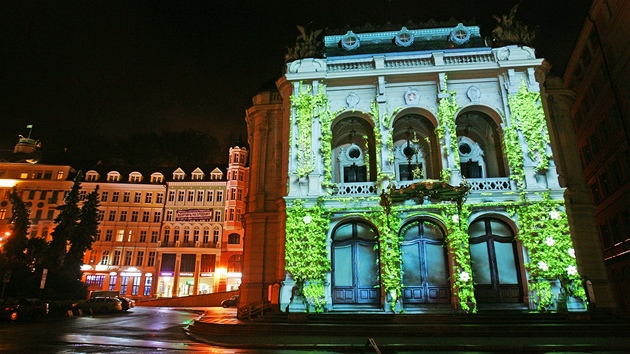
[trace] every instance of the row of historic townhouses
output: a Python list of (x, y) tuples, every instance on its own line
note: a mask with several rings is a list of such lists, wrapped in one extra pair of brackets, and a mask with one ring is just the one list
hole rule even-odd
[(236, 290), (240, 287), (242, 279), (242, 264), (244, 231), (243, 222), (243, 216), (245, 212), (245, 199), (248, 190), (249, 168), (247, 167), (248, 155), (248, 151), (246, 148), (237, 146), (230, 149), (229, 160), (227, 175), (225, 197), (225, 213), (223, 227), (224, 232), (221, 247), (222, 257), (220, 265), (220, 288), (228, 291)]
[(348, 33), (324, 37), (326, 59), (306, 58), (287, 63), (286, 86), (291, 86), (290, 107), (285, 117), (289, 124), (288, 189), (286, 197), (285, 281), (280, 296), (281, 308), (314, 310), (362, 310), (373, 307), (385, 310), (444, 304), (474, 312), (478, 307), (554, 309), (568, 296), (582, 310), (588, 303), (576, 260), (563, 198), (564, 189), (559, 185), (539, 89), (547, 68), (530, 47), (514, 46), (488, 48), (477, 27), (458, 25), (453, 27), (370, 33)]
[(81, 197), (98, 187), (100, 201), (98, 230), (91, 250), (86, 251), (83, 269), (84, 279), (90, 291), (103, 290), (118, 291), (122, 295), (140, 299), (147, 299), (155, 296), (154, 285), (156, 260), (157, 256), (156, 247), (158, 243), (166, 193), (163, 174), (159, 172), (154, 173), (125, 168), (107, 169), (99, 165), (98, 168), (86, 171), (83, 177)]
[(30, 237), (42, 237), (50, 242), (50, 234), (54, 227), (54, 220), (58, 213), (57, 206), (64, 204), (64, 196), (70, 189), (72, 182), (66, 180), (71, 172), (71, 167), (66, 165), (52, 165), (24, 163), (0, 163), (0, 238), (10, 237), (11, 229), (10, 221), (12, 206), (9, 200), (9, 195), (16, 187), (20, 196), (30, 210), (30, 214), (32, 225), (30, 229)]
[(187, 173), (179, 167), (173, 174), (173, 179), (167, 182), (167, 192), (164, 209), (164, 219), (158, 249), (158, 273), (156, 293), (157, 297), (174, 297), (209, 293), (226, 290), (221, 287), (216, 265), (221, 261), (221, 244), (224, 232), (223, 227), (225, 208), (225, 186), (224, 173), (218, 168), (206, 172), (199, 167)]

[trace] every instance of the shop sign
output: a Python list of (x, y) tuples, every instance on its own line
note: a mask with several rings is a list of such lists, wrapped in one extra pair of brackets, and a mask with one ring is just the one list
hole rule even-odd
[(160, 272), (160, 276), (166, 276), (168, 277), (173, 276), (174, 273), (172, 272)]
[(194, 273), (190, 272), (181, 272), (180, 271), (179, 276), (186, 277), (190, 277), (194, 276)]
[(135, 277), (139, 277), (143, 274), (140, 272), (121, 272), (121, 276)]
[(213, 209), (179, 209), (181, 210), (176, 210), (175, 221), (212, 221), (212, 213)]
[(212, 272), (208, 273), (200, 273), (200, 277), (213, 277), (214, 275), (214, 273), (210, 273)]

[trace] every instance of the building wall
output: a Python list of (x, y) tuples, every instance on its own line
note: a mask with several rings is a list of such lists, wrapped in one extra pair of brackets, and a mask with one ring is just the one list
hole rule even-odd
[(608, 275), (620, 308), (627, 310), (630, 302), (630, 159), (629, 131), (630, 127), (630, 84), (630, 67), (628, 63), (630, 59), (630, 26), (630, 5), (627, 1), (611, 0), (598, 0), (593, 2), (563, 77), (565, 86), (575, 93), (571, 108), (573, 128), (575, 132), (585, 179), (595, 206), (595, 219)]
[(70, 173), (70, 166), (44, 165), (25, 163), (0, 163), (0, 235), (6, 236), (11, 231), (10, 218), (12, 206), (8, 199), (13, 187), (17, 187), (19, 195), (31, 210), (32, 226), (30, 232), (30, 237), (43, 237), (50, 241), (50, 234), (54, 227), (54, 220), (59, 212), (56, 207), (63, 204), (65, 194), (70, 190), (72, 182), (66, 180)]
[[(91, 249), (86, 252), (84, 259), (84, 280), (91, 290), (118, 290), (124, 295), (138, 299), (192, 295), (239, 289), (241, 276), (243, 227), (235, 212), (232, 220), (226, 220), (226, 204), (235, 210), (244, 210), (244, 200), (247, 193), (248, 168), (247, 163), (247, 148), (233, 147), (229, 154), (239, 153), (239, 162), (229, 163), (228, 170), (238, 178), (228, 182), (219, 168), (205, 172), (198, 168), (191, 171), (175, 170), (174, 176), (166, 176), (159, 172), (141, 174), (137, 171), (126, 172), (89, 170), (85, 174), (81, 192), (81, 199), (98, 186), (100, 201), (99, 229)], [(31, 210), (31, 237), (45, 237), (50, 242), (50, 234), (54, 228), (54, 219), (60, 212), (55, 208), (64, 203), (64, 195), (71, 189), (73, 182), (67, 178), (72, 170), (69, 166), (7, 163), (1, 163), (0, 168), (0, 233), (10, 232), (11, 205), (8, 201), (8, 195), (14, 185)], [(173, 268), (167, 277), (161, 267), (165, 253), (174, 259)], [(226, 188), (228, 184), (237, 191), (234, 200), (227, 201)], [(178, 199), (179, 191), (183, 191), (183, 201)], [(176, 241), (176, 229), (180, 233)]]
[[(538, 200), (547, 191), (553, 201), (563, 204), (565, 188), (560, 185), (551, 145), (545, 145), (543, 154), (551, 156), (548, 167), (538, 171), (537, 160), (523, 136), (519, 135), (520, 152), (524, 162), (523, 175), (515, 180), (503, 144), (504, 132), (516, 123), (509, 101), (524, 86), (528, 92), (538, 92), (550, 66), (535, 56), (532, 48), (510, 46), (493, 49), (487, 48), (430, 50), (391, 55), (380, 53), (297, 60), (287, 64), (287, 73), (276, 83), (283, 101), (272, 104), (264, 99), (275, 93), (259, 94), (248, 112), (249, 144), (259, 149), (251, 157), (252, 174), (246, 231), (244, 286), (241, 290), (242, 302), (251, 303), (262, 300), (279, 301), (282, 310), (294, 305), (295, 289), (290, 273), (283, 279), (277, 279), (284, 271), (286, 207), (277, 197), (282, 197), (288, 206), (299, 200), (309, 207), (320, 205), (330, 213), (331, 222), (326, 234), (326, 251), (329, 261), (335, 262), (335, 234), (346, 225), (364, 225), (377, 235), (385, 231), (364, 215), (379, 207), (379, 194), (391, 187), (402, 188), (414, 182), (442, 179), (445, 169), (449, 176), (445, 181), (456, 187), (465, 181), (472, 186), (466, 202), (476, 207), (469, 219), (462, 221), (471, 227), (487, 220), (506, 226), (505, 232), (513, 236), (515, 280), (518, 295), (511, 299), (524, 308), (535, 308), (532, 284), (526, 265), (531, 254), (518, 237), (520, 227), (524, 227), (505, 205)], [(433, 220), (437, 228), (446, 229), (440, 204), (430, 199), (424, 202), (409, 201), (409, 208), (400, 215), (403, 225), (410, 225), (419, 220)], [(438, 102), (452, 96), (457, 104), (456, 131), (446, 132), (443, 138), (436, 139), (440, 118)], [(314, 109), (311, 121), (298, 121), (298, 95), (326, 96), (327, 107)], [(597, 283), (602, 278), (602, 259), (591, 255), (576, 260), (580, 273)], [(338, 296), (339, 289), (334, 289), (335, 267), (323, 284), (327, 310), (348, 310)], [(455, 161), (453, 149), (459, 149), (461, 159), (479, 149), (480, 176), (473, 176)], [(616, 305), (610, 300), (608, 284), (603, 281), (594, 288), (601, 308), (613, 309)], [(413, 163), (425, 169), (421, 178), (406, 179), (404, 169), (411, 169)], [(574, 238), (576, 250), (590, 247), (592, 234)], [(375, 307), (385, 310), (389, 295), (381, 290)], [(405, 149), (413, 143), (417, 152), (415, 159), (407, 158)], [(279, 146), (285, 149), (287, 159), (279, 163), (276, 157)], [(447, 296), (439, 300), (458, 307), (457, 298)], [(453, 265), (456, 250), (452, 249), (446, 254), (448, 265)], [(287, 172), (286, 178), (266, 179), (279, 171)], [(565, 210), (572, 216), (589, 214), (588, 208), (578, 212)], [(288, 135), (288, 144), (268, 138)], [(328, 39), (335, 46), (345, 40), (343, 36)], [(369, 33), (360, 38), (365, 40), (382, 34)], [(272, 292), (276, 284), (281, 284), (280, 295)], [(464, 141), (469, 141), (469, 151), (462, 150)], [(332, 133), (332, 140), (324, 142), (324, 136)], [(450, 274), (451, 288), (456, 274)], [(451, 29), (434, 29), (441, 33)], [(347, 267), (359, 267), (351, 262)], [(276, 205), (266, 204), (267, 199)], [(391, 142), (383, 139), (391, 136)]]
[(272, 295), (272, 288), (284, 279), (284, 226), (282, 217), (284, 208), (282, 197), (286, 194), (287, 171), (288, 135), (287, 124), (283, 110), (289, 109), (287, 101), (290, 94), (290, 86), (282, 92), (283, 100), (277, 92), (263, 92), (253, 98), (254, 106), (248, 109), (246, 119), (248, 127), (248, 142), (253, 148), (249, 157), (250, 161), (249, 191), (246, 203), (243, 268), (243, 283), (241, 287), (240, 304), (246, 304), (269, 300), (277, 304), (279, 298)]

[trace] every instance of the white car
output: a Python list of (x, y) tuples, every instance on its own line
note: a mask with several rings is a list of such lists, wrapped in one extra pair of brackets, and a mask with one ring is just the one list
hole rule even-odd
[(108, 297), (94, 297), (78, 304), (77, 307), (81, 309), (84, 312), (90, 312), (88, 311), (104, 313), (115, 312), (122, 311), (122, 304), (120, 300), (116, 298)]

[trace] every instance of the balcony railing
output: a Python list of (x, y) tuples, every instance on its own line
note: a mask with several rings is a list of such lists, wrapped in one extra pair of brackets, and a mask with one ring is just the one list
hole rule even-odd
[[(471, 186), (471, 192), (484, 192), (505, 191), (509, 191), (513, 190), (513, 185), (509, 177), (500, 177), (496, 178), (475, 178), (467, 179), (467, 181)], [(378, 189), (374, 182), (362, 182), (358, 183), (340, 183), (336, 185), (334, 194), (338, 196), (371, 195), (374, 195), (378, 193)], [(397, 188), (404, 188), (420, 180), (415, 180), (413, 181), (395, 181), (394, 183)]]
[(475, 178), (467, 179), (467, 181), (471, 186), (471, 192), (501, 191), (508, 191), (512, 190), (512, 184), (509, 177), (500, 177), (498, 178)]
[(377, 193), (377, 188), (374, 182), (360, 182), (358, 183), (340, 183), (336, 185), (335, 192), (336, 195), (373, 195)]

